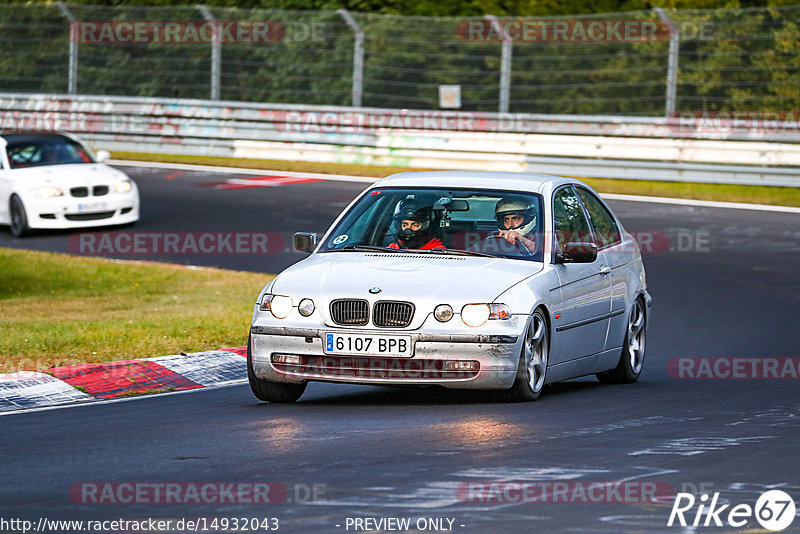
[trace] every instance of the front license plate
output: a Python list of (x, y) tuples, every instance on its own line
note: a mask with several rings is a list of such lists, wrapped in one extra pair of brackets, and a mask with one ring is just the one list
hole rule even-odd
[(340, 354), (374, 356), (411, 357), (413, 354), (412, 345), (410, 336), (370, 335), (339, 333), (325, 333), (324, 354)]
[(107, 204), (102, 202), (98, 202), (94, 203), (82, 203), (77, 205), (77, 210), (82, 213), (84, 212), (103, 211), (107, 209)]

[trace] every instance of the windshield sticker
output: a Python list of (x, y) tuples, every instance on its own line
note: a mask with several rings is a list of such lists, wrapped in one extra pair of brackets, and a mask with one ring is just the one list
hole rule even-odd
[(347, 234), (343, 234), (338, 236), (333, 240), (333, 244), (335, 245), (339, 245), (346, 242), (348, 240), (349, 236)]

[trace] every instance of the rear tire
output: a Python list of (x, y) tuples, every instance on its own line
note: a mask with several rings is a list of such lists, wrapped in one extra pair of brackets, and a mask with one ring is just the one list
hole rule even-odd
[(549, 330), (545, 315), (541, 308), (536, 309), (526, 330), (516, 375), (514, 383), (510, 389), (498, 393), (499, 400), (506, 402), (527, 402), (537, 400), (541, 394), (545, 382), (549, 358)]
[(251, 339), (249, 336), (247, 350), (247, 373), (250, 386), (253, 393), (259, 400), (274, 403), (292, 403), (298, 400), (304, 392), (307, 386), (307, 382), (297, 383), (286, 383), (274, 382), (258, 378), (255, 374), (253, 369), (251, 349)]
[(621, 355), (617, 367), (612, 370), (595, 375), (601, 383), (612, 384), (620, 384), (633, 383), (637, 381), (643, 368), (645, 352), (646, 330), (646, 314), (644, 305), (639, 297), (633, 303), (629, 318)]
[(21, 200), (17, 195), (13, 195), (10, 200), (9, 204), (10, 224), (10, 229), (13, 236), (17, 238), (24, 237), (30, 233), (30, 229), (26, 212), (23, 204)]

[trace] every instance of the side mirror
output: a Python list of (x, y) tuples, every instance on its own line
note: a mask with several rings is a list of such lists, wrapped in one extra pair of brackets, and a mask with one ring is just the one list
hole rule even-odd
[(317, 245), (317, 233), (300, 232), (294, 233), (294, 250), (301, 252), (313, 252)]
[(572, 263), (592, 263), (597, 259), (598, 248), (595, 243), (573, 242), (567, 242), (562, 247), (563, 252), (555, 254), (555, 261), (557, 264)]
[(109, 160), (111, 156), (109, 152), (105, 150), (100, 150), (96, 152), (96, 159), (98, 163), (103, 163), (108, 160)]

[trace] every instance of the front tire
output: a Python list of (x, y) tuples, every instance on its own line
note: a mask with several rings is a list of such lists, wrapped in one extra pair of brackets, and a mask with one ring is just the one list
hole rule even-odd
[(30, 229), (26, 212), (23, 204), (21, 200), (17, 195), (13, 195), (10, 200), (9, 206), (10, 222), (10, 229), (13, 236), (17, 238), (24, 237), (30, 233)]
[(544, 313), (540, 307), (534, 313), (526, 330), (515, 381), (510, 389), (499, 393), (500, 400), (504, 402), (528, 402), (538, 399), (544, 387), (549, 359), (549, 330)]
[(292, 403), (298, 400), (304, 392), (307, 386), (307, 382), (297, 383), (286, 383), (274, 382), (258, 378), (255, 374), (253, 369), (251, 349), (252, 343), (249, 337), (247, 349), (247, 373), (250, 386), (253, 393), (259, 400), (272, 403)]
[(637, 382), (643, 367), (645, 352), (646, 330), (646, 318), (644, 306), (640, 298), (634, 300), (629, 318), (621, 355), (616, 368), (596, 375), (600, 383), (615, 384), (623, 384)]

